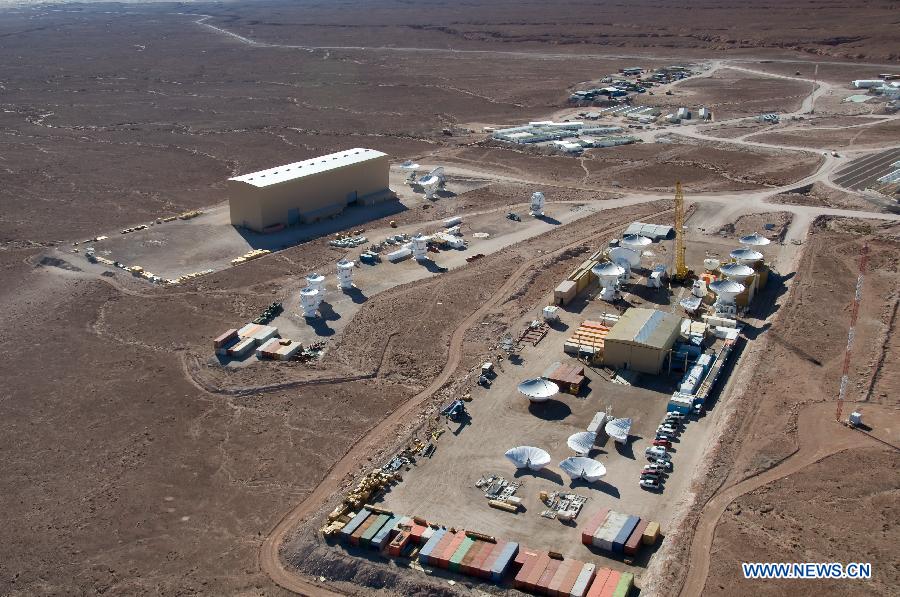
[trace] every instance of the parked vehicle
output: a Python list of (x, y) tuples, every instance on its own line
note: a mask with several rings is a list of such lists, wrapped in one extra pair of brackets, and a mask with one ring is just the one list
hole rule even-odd
[(658, 440), (666, 440), (671, 441), (676, 438), (673, 435), (660, 432), (661, 433), (657, 433), (655, 439)]
[(667, 454), (665, 458), (657, 458), (652, 456), (648, 456), (647, 458), (650, 466), (654, 466), (660, 467), (663, 471), (667, 473), (672, 470), (672, 464)]
[(661, 489), (661, 485), (659, 481), (651, 479), (640, 479), (640, 487), (644, 489), (657, 490)]
[(673, 411), (666, 413), (666, 418), (671, 418), (679, 420), (683, 420), (685, 417), (685, 415), (681, 413)]
[(656, 439), (652, 441), (653, 446), (659, 446), (667, 448), (667, 449), (672, 447), (672, 443), (668, 440), (664, 439)]

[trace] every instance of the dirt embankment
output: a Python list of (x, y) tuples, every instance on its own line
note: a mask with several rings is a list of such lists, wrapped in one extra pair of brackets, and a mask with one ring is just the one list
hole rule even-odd
[(789, 212), (780, 211), (774, 212), (747, 214), (739, 217), (735, 222), (727, 224), (719, 230), (719, 234), (736, 238), (756, 233), (764, 236), (774, 242), (783, 242), (787, 231), (793, 219), (793, 215)]
[(791, 193), (783, 193), (776, 195), (768, 201), (779, 204), (818, 206), (837, 209), (843, 209), (867, 211), (882, 211), (881, 207), (866, 200), (858, 194), (846, 192), (820, 183), (815, 183), (810, 187), (805, 187)]

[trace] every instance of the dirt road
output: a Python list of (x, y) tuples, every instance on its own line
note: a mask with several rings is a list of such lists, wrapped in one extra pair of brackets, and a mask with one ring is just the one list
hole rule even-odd
[[(743, 480), (717, 493), (704, 507), (694, 533), (685, 583), (680, 593), (681, 597), (691, 597), (701, 595), (705, 586), (710, 564), (710, 552), (719, 520), (728, 506), (737, 498), (758, 488), (795, 473), (827, 457), (848, 449), (877, 444), (877, 440), (865, 434), (840, 425), (834, 421), (833, 413), (835, 406), (834, 401), (809, 405), (801, 412), (798, 423), (799, 450), (778, 465), (759, 474)], [(887, 408), (867, 405), (868, 411), (876, 411), (879, 417), (896, 417), (896, 412)], [(896, 443), (897, 437), (879, 438)]]

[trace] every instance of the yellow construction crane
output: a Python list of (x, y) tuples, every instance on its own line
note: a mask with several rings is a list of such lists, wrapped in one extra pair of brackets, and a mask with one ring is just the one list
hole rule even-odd
[(686, 249), (684, 235), (684, 197), (680, 181), (676, 181), (676, 186), (674, 202), (675, 206), (675, 262), (673, 275), (673, 279), (677, 282), (686, 282), (690, 277), (690, 272), (686, 266), (685, 257)]

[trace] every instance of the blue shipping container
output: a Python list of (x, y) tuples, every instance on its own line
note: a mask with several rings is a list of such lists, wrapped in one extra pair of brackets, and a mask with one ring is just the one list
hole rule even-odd
[(373, 537), (371, 543), (371, 547), (376, 550), (381, 550), (390, 540), (391, 531), (395, 529), (397, 524), (403, 517), (394, 514), (388, 521)]
[(341, 530), (340, 533), (343, 539), (349, 539), (350, 535), (373, 513), (366, 508), (362, 508)]
[(491, 575), (493, 582), (500, 583), (511, 562), (516, 556), (519, 550), (519, 544), (514, 542), (507, 543), (507, 545), (495, 560), (491, 570)]
[(628, 539), (640, 520), (638, 516), (629, 516), (625, 523), (613, 541), (613, 552), (618, 553), (623, 553), (625, 543)]
[(441, 540), (443, 538), (447, 531), (446, 529), (437, 529), (434, 533), (420, 550), (418, 557), (420, 562), (424, 565), (430, 564), (430, 559), (431, 553), (435, 547)]

